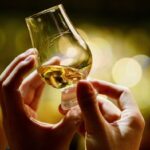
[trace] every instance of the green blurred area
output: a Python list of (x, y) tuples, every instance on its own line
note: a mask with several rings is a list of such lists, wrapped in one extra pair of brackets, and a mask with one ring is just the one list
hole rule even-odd
[[(139, 79), (133, 78), (135, 81), (133, 86), (129, 86), (131, 89), (138, 104), (143, 114), (146, 121), (146, 128), (141, 146), (141, 150), (150, 149), (149, 141), (150, 133), (150, 77), (150, 20), (145, 16), (149, 14), (144, 12), (145, 15), (138, 20), (134, 18), (134, 16), (139, 16), (134, 14), (132, 19), (131, 15), (128, 19), (128, 13), (122, 13), (127, 15), (116, 17), (111, 14), (110, 17), (108, 11), (107, 12), (108, 16), (95, 14), (97, 11), (86, 14), (84, 11), (89, 11), (89, 7), (82, 7), (78, 12), (77, 7), (79, 2), (77, 1), (74, 6), (75, 7), (71, 6), (70, 2), (65, 1), (66, 5), (68, 9), (68, 14), (80, 33), (89, 45), (91, 49), (95, 63), (94, 64), (90, 76), (92, 78), (109, 81), (119, 84), (121, 74), (116, 80), (114, 77), (112, 72), (113, 72), (115, 64), (124, 58), (129, 58), (137, 62), (137, 66), (133, 67), (135, 69), (129, 68), (128, 74), (139, 75)], [(27, 29), (24, 18), (31, 13), (31, 14), (37, 12), (36, 7), (32, 12), (32, 8), (30, 8), (30, 11), (23, 11), (19, 10), (7, 11), (3, 10), (0, 16), (0, 72), (2, 72), (9, 63), (19, 54), (32, 47)], [(48, 86), (46, 86), (43, 93), (42, 98), (38, 112), (39, 116), (39, 120), (46, 122), (55, 123), (62, 118), (58, 111), (58, 106), (60, 103), (60, 91), (59, 91)], [(71, 150), (76, 149), (80, 150), (84, 149), (83, 139), (81, 139), (78, 136), (74, 139)], [(38, 9), (42, 9), (47, 8), (45, 5), (38, 5)], [(124, 73), (122, 76), (127, 79), (130, 79), (130, 77), (126, 77)], [(74, 8), (73, 14), (69, 8)], [(142, 14), (138, 10), (136, 14)], [(95, 4), (95, 9), (99, 10), (98, 9)], [(116, 9), (115, 13), (120, 9)], [(124, 7), (125, 10), (129, 7)], [(128, 82), (127, 86), (131, 84)], [(77, 142), (77, 146), (73, 146), (76, 144)]]

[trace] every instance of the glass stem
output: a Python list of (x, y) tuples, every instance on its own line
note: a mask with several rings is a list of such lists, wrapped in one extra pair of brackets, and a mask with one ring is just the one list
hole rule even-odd
[(78, 105), (76, 93), (76, 85), (73, 85), (73, 86), (62, 89), (61, 98), (61, 106), (63, 110), (67, 110), (74, 106)]

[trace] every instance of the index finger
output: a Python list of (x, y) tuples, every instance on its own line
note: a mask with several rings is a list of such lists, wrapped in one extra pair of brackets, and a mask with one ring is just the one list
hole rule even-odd
[(0, 81), (3, 82), (9, 75), (13, 70), (21, 61), (25, 60), (28, 56), (33, 54), (34, 56), (36, 54), (37, 56), (37, 50), (34, 48), (30, 48), (32, 49), (29, 49), (25, 52), (17, 56), (10, 64), (3, 72), (0, 76)]
[(32, 54), (31, 56), (29, 56), (24, 60), (19, 63), (13, 70), (7, 78), (3, 81), (1, 90), (2, 94), (2, 110), (4, 110), (3, 112), (7, 113), (5, 115), (5, 116), (9, 114), (10, 112), (11, 116), (12, 116), (16, 114), (17, 112), (17, 115), (22, 114), (24, 115), (25, 114), (24, 111), (23, 104), (20, 93), (18, 90), (19, 87), (26, 73), (27, 73), (32, 69), (35, 64), (35, 58)]
[(119, 106), (121, 110), (129, 109), (131, 108), (133, 109), (137, 108), (137, 105), (134, 100), (133, 96), (128, 88), (121, 86), (117, 85), (104, 81), (100, 81), (94, 80), (96, 81), (91, 81), (92, 84), (97, 91), (98, 93), (106, 95), (112, 98), (113, 98), (118, 101)]

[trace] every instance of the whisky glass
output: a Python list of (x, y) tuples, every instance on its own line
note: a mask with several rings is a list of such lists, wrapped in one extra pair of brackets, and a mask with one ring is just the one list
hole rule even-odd
[[(29, 17), (25, 18), (26, 22), (29, 32), (32, 44), (33, 47), (37, 49), (39, 54), (38, 57), (38, 65), (37, 70), (40, 75), (45, 82), (55, 88), (61, 89), (62, 95), (61, 105), (63, 109), (68, 109), (77, 104), (75, 92), (76, 83), (82, 79), (86, 79), (90, 71), (92, 63), (92, 55), (90, 49), (86, 43), (74, 27), (66, 13), (62, 4), (58, 5), (50, 8), (35, 14)], [(56, 56), (60, 58), (60, 65), (49, 65), (48, 63), (51, 58)]]

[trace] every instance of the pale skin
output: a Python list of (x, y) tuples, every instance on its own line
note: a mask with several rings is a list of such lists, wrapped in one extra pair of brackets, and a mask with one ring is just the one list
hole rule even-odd
[[(24, 80), (22, 79), (25, 75), (35, 64), (36, 54), (36, 50), (31, 50), (16, 57), (0, 76), (0, 100), (1, 102), (4, 121), (4, 126), (8, 142), (12, 150), (26, 150), (56, 149), (67, 150), (74, 134), (81, 124), (83, 120), (85, 129), (81, 131), (85, 133), (86, 149), (89, 150), (98, 150), (102, 149), (109, 150), (138, 150), (144, 128), (144, 120), (134, 100), (130, 91), (124, 87), (120, 87), (110, 83), (102, 81), (94, 81), (90, 82), (84, 81), (79, 81), (77, 88), (77, 97), (80, 108), (76, 107), (73, 108), (69, 111), (65, 112), (65, 117), (58, 123), (54, 125), (40, 122), (36, 120), (36, 111), (38, 107), (40, 96), (44, 87), (44, 83), (35, 71)], [(95, 89), (99, 93), (115, 99), (119, 105), (119, 110), (112, 102), (102, 99), (98, 99), (95, 94)], [(59, 60), (55, 58), (50, 61), (50, 64), (59, 64)]]
[[(141, 140), (145, 124), (144, 120), (136, 103), (135, 102), (133, 97), (129, 89), (112, 84), (107, 82), (101, 81), (90, 81), (92, 82), (84, 81), (79, 81), (77, 88), (77, 97), (79, 105), (81, 109), (82, 114), (85, 126), (85, 135), (86, 149), (89, 150), (139, 150)], [(107, 96), (116, 100), (118, 104), (120, 111), (120, 117), (113, 119), (111, 115), (118, 111), (117, 107), (112, 103), (107, 107), (103, 105), (102, 109), (99, 109), (99, 103), (95, 94), (95, 89), (99, 93)]]
[[(56, 124), (50, 124), (41, 122), (36, 120), (36, 115), (37, 117), (36, 110), (37, 110), (41, 94), (44, 87), (44, 82), (40, 78), (36, 71), (34, 72), (25, 79), (24, 77), (34, 66), (36, 62), (37, 51), (35, 49), (31, 49), (23, 53), (15, 58), (0, 76), (0, 98), (3, 116), (3, 123), (6, 136), (11, 150), (41, 150), (43, 149), (68, 150), (73, 136), (77, 128), (80, 123), (81, 118), (79, 117), (74, 109), (71, 109), (67, 114), (61, 121)], [(59, 64), (59, 60), (56, 58), (54, 58), (49, 61), (49, 64)]]
[[(78, 130), (81, 134), (85, 136), (85, 141), (86, 149), (89, 150), (139, 150), (145, 124), (143, 117), (135, 101), (131, 92), (128, 88), (119, 86), (108, 82), (95, 80), (96, 81), (83, 81), (78, 82), (76, 93), (77, 91), (77, 98), (80, 108), (76, 108), (79, 113), (79, 109), (81, 109), (84, 125), (82, 124)], [(101, 95), (105, 95), (109, 98), (114, 100), (118, 105), (118, 107), (108, 100), (102, 97)], [(60, 106), (59, 110), (64, 116), (67, 111), (64, 111)], [(101, 94), (98, 97), (96, 93)]]

